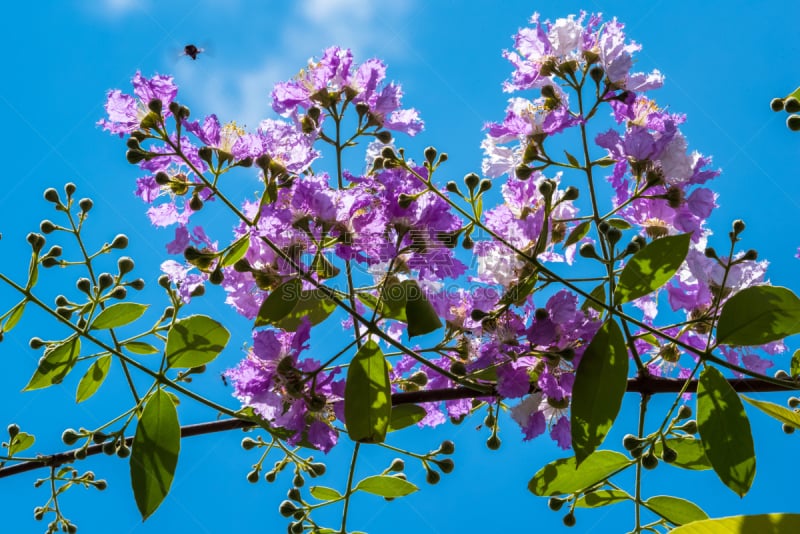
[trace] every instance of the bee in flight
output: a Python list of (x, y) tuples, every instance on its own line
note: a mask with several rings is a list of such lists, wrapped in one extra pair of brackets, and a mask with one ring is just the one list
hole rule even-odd
[(196, 60), (199, 54), (204, 52), (206, 49), (200, 48), (193, 44), (188, 44), (184, 46), (182, 55), (189, 56), (192, 60)]

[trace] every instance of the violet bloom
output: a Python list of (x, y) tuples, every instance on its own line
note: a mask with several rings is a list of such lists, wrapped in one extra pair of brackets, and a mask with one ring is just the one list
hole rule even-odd
[(121, 137), (139, 129), (141, 121), (149, 112), (148, 104), (152, 100), (157, 99), (161, 100), (164, 115), (169, 116), (168, 106), (174, 100), (178, 89), (171, 76), (155, 75), (150, 79), (143, 77), (138, 70), (132, 80), (135, 96), (124, 94), (118, 89), (110, 90), (107, 95), (107, 100), (105, 107), (109, 119), (100, 119), (97, 124), (106, 130)]

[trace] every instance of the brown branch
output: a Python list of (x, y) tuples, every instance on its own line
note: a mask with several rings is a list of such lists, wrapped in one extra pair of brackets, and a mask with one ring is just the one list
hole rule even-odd
[[(468, 387), (459, 387), (397, 393), (392, 395), (392, 405), (412, 404), (463, 399), (496, 397), (496, 392), (484, 395)], [(685, 380), (664, 378), (644, 375), (628, 380), (627, 392), (650, 395), (664, 393), (679, 393), (683, 387)], [(40, 468), (61, 465), (75, 461), (75, 451), (80, 449), (74, 449), (46, 456), (42, 456), (38, 459), (0, 468), (0, 479)], [(181, 433), (182, 438), (237, 429), (245, 429), (257, 426), (250, 421), (232, 418), (182, 426)], [(785, 388), (756, 378), (745, 378), (739, 379), (729, 378), (728, 382), (738, 393), (771, 392), (786, 392), (799, 389), (800, 385), (787, 381)], [(103, 444), (95, 444), (85, 448), (86, 457), (102, 453)], [(685, 392), (697, 392), (697, 380), (691, 380)], [(126, 444), (131, 445), (134, 437), (127, 437)]]

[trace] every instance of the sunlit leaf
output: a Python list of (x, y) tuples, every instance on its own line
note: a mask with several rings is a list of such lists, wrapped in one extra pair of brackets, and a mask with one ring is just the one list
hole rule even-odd
[(171, 327), (167, 335), (166, 355), (169, 366), (173, 368), (192, 368), (204, 365), (214, 360), (225, 347), (230, 337), (228, 330), (215, 320), (203, 315), (194, 315), (177, 320)]
[[(666, 440), (668, 447), (676, 452), (678, 458), (669, 464), (676, 467), (693, 470), (705, 470), (712, 469), (711, 464), (705, 454), (705, 450), (700, 440), (690, 437), (684, 437), (680, 438), (671, 438)], [(654, 446), (654, 454), (660, 457), (663, 449), (662, 443), (659, 439)]]
[(697, 393), (697, 423), (706, 455), (715, 471), (724, 484), (740, 496), (747, 494), (755, 475), (756, 463), (753, 441), (749, 422), (746, 413), (737, 393), (719, 371), (713, 367), (707, 367), (700, 375)]
[(633, 464), (633, 460), (618, 452), (606, 450), (600, 450), (593, 453), (586, 458), (578, 465), (575, 457), (563, 458), (550, 463), (541, 468), (529, 482), (528, 488), (535, 496), (552, 496), (576, 493), (591, 487), (607, 479), (616, 473)]
[(370, 340), (360, 348), (350, 363), (345, 387), (344, 404), (345, 421), (350, 438), (354, 441), (369, 443), (383, 442), (387, 432), (392, 410), (391, 401), (391, 393), (387, 362), (378, 345)]
[(39, 361), (37, 369), (26, 386), (22, 391), (29, 391), (48, 387), (54, 384), (61, 383), (74, 366), (80, 354), (81, 343), (79, 337), (72, 336), (57, 345), (49, 347)]
[(743, 395), (740, 397), (750, 404), (768, 415), (781, 422), (797, 429), (800, 429), (800, 414), (783, 406), (769, 402), (753, 399)]
[(596, 508), (627, 501), (634, 499), (629, 494), (622, 490), (610, 489), (600, 489), (595, 491), (589, 492), (575, 502), (575, 506), (581, 508)]
[(584, 237), (586, 236), (590, 228), (591, 221), (587, 220), (582, 222), (575, 226), (567, 238), (563, 246), (566, 248), (567, 247), (577, 243)]
[[(590, 292), (590, 296), (601, 302), (605, 302), (606, 294), (605, 290), (604, 283), (597, 286)], [(605, 308), (591, 300), (588, 299), (584, 301), (581, 307), (582, 310), (586, 311), (591, 308), (601, 313), (605, 312)]]
[(302, 283), (299, 279), (293, 278), (274, 289), (263, 302), (260, 307), (255, 322), (255, 326), (262, 326), (270, 324), (275, 324), (289, 314), (297, 305), (301, 297)]
[(629, 259), (620, 276), (615, 292), (615, 303), (620, 304), (634, 300), (650, 293), (661, 287), (674, 276), (688, 254), (690, 242), (690, 233), (672, 236), (667, 236), (655, 240), (637, 252)]
[(793, 378), (797, 378), (800, 374), (800, 348), (793, 353), (790, 365), (790, 373)]
[(79, 382), (76, 394), (76, 402), (80, 403), (89, 398), (97, 391), (104, 381), (108, 373), (111, 363), (111, 355), (107, 354), (98, 358), (89, 368)]
[(418, 487), (412, 483), (399, 477), (381, 475), (367, 477), (356, 484), (355, 490), (390, 498), (402, 497), (418, 491)]
[(160, 352), (157, 348), (150, 344), (143, 342), (135, 341), (131, 341), (123, 344), (123, 346), (131, 352), (136, 354), (145, 355), (155, 354)]
[(409, 338), (432, 332), (443, 326), (435, 310), (416, 281), (412, 280), (405, 280), (402, 283), (406, 298), (406, 314), (408, 321), (408, 326), (407, 331)]
[(388, 432), (396, 431), (410, 426), (419, 422), (426, 416), (427, 412), (420, 406), (413, 404), (401, 404), (392, 408)]
[(29, 433), (23, 432), (18, 432), (10, 441), (8, 449), (8, 455), (12, 456), (30, 448), (35, 443), (35, 437)]
[(0, 331), (4, 332), (8, 332), (14, 328), (21, 318), (23, 314), (27, 300), (27, 298), (16, 305), (14, 307), (11, 311), (2, 327)]
[(148, 307), (148, 305), (130, 302), (121, 302), (110, 306), (103, 310), (91, 323), (91, 329), (99, 330), (100, 329), (107, 329), (119, 327), (133, 322), (143, 315)]
[(776, 514), (747, 515), (710, 519), (690, 523), (679, 527), (671, 531), (671, 534), (731, 534), (738, 533), (745, 534), (749, 533), (766, 534), (794, 534), (800, 531), (800, 514)]
[(147, 401), (138, 422), (133, 441), (130, 460), (131, 482), (136, 503), (143, 520), (148, 518), (160, 505), (170, 490), (177, 464), (180, 447), (180, 426), (174, 404), (168, 395), (158, 388)]
[(308, 321), (311, 326), (315, 325), (323, 321), (335, 310), (337, 306), (335, 302), (328, 298), (324, 291), (318, 289), (301, 291), (296, 305), (292, 311), (276, 323), (276, 326), (287, 331), (296, 331), (304, 320)]
[(628, 364), (628, 355), (623, 334), (614, 319), (608, 319), (598, 331), (582, 356), (575, 375), (572, 404), (570, 414), (572, 445), (579, 464), (603, 442), (619, 411), (627, 386)]
[(243, 257), (244, 257), (248, 250), (250, 245), (250, 234), (245, 234), (236, 240), (223, 256), (220, 262), (220, 267), (227, 267), (234, 264)]
[(312, 496), (321, 501), (329, 501), (342, 498), (342, 495), (335, 489), (323, 486), (312, 486), (309, 491)]
[(655, 496), (643, 502), (644, 506), (675, 525), (682, 525), (696, 521), (708, 519), (708, 515), (703, 510), (693, 503), (687, 500), (670, 496)]
[(746, 288), (736, 293), (724, 304), (717, 326), (717, 343), (727, 345), (760, 345), (781, 339), (800, 332), (800, 299), (788, 288), (762, 285)]

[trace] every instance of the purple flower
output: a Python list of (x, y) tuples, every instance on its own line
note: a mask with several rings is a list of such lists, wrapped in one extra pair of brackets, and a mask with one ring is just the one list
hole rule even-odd
[(132, 80), (135, 97), (125, 94), (116, 89), (108, 92), (105, 108), (108, 118), (99, 120), (97, 124), (109, 132), (123, 136), (139, 129), (141, 121), (149, 112), (148, 105), (151, 100), (158, 99), (162, 101), (164, 116), (169, 116), (168, 106), (174, 100), (178, 89), (171, 76), (156, 75), (149, 79), (144, 77), (137, 71)]

